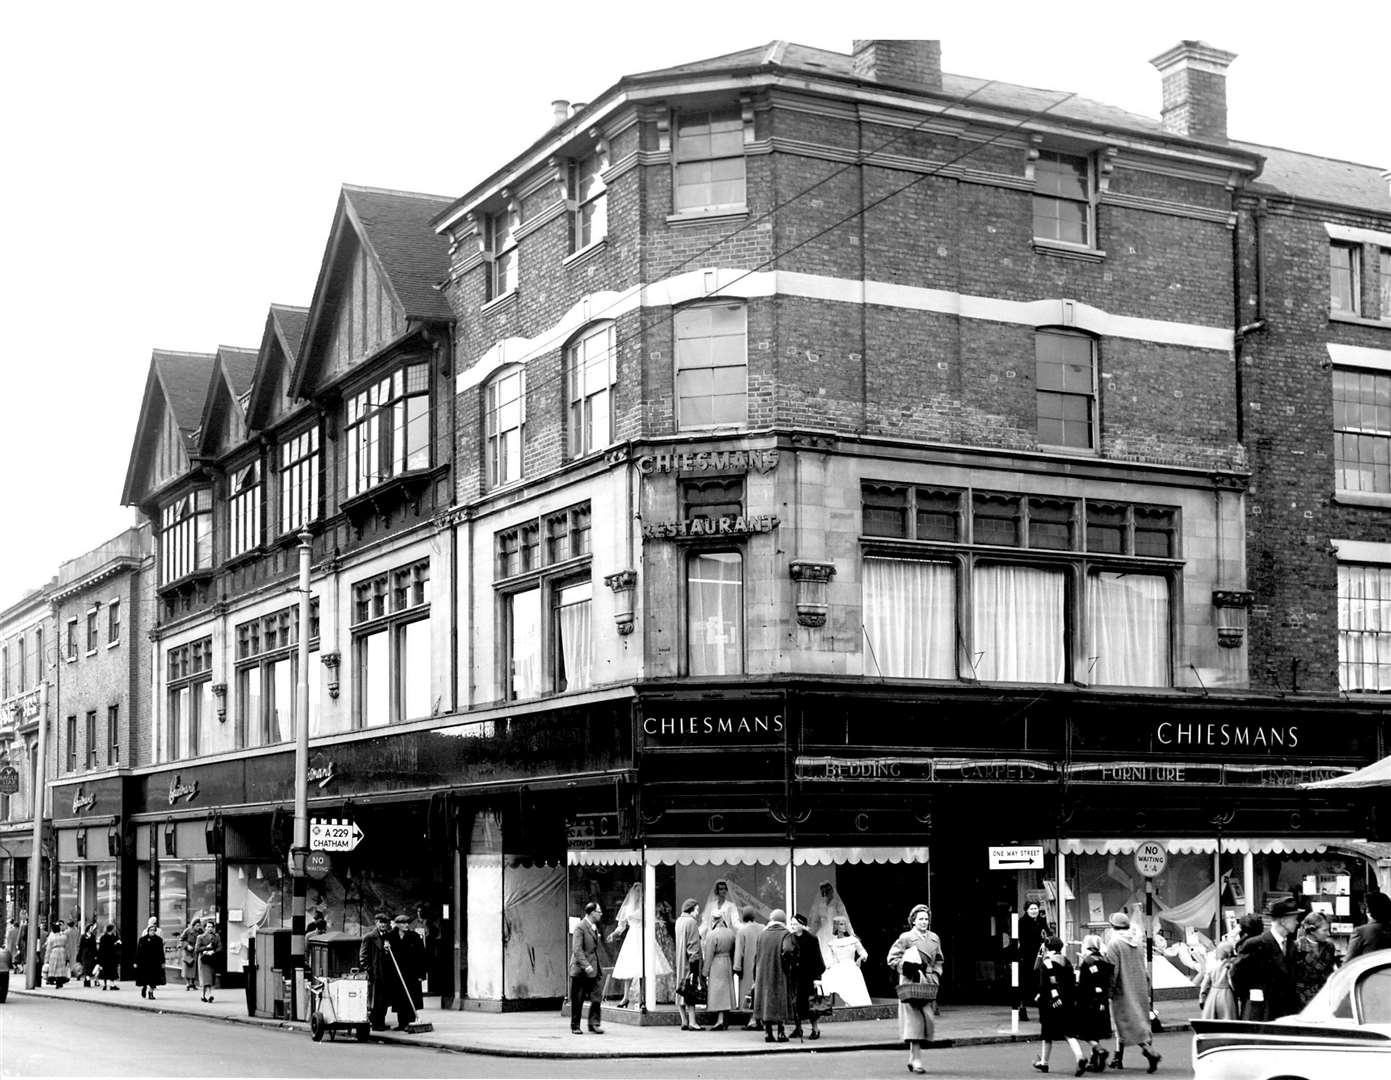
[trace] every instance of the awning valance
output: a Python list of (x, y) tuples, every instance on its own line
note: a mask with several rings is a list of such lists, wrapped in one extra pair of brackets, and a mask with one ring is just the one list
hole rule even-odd
[(568, 853), (568, 866), (637, 866), (643, 863), (642, 852), (638, 850), (616, 849), (570, 849)]
[(790, 859), (790, 850), (784, 847), (729, 847), (722, 848), (648, 848), (646, 853), (649, 864), (674, 866), (743, 865), (772, 864), (786, 866)]
[[(779, 865), (818, 866), (860, 864), (919, 863), (926, 864), (929, 860), (929, 848), (925, 846), (827, 846), (788, 849), (781, 847), (675, 848), (648, 848), (645, 860), (652, 865)], [(612, 865), (642, 865), (644, 852), (637, 850), (572, 849), (567, 855), (571, 866)]]
[(795, 848), (793, 852), (793, 860), (796, 865), (828, 865), (873, 863), (877, 864), (894, 863), (928, 863), (930, 849), (926, 846), (851, 846), (847, 847)]
[[(1225, 838), (1221, 841), (1223, 853), (1288, 854), (1323, 853), (1340, 842), (1334, 839), (1315, 837), (1249, 838)], [(1141, 841), (1133, 838), (1068, 838), (1060, 841), (1062, 854), (1097, 854), (1120, 855), (1133, 853)], [(1217, 850), (1217, 838), (1174, 838), (1160, 839), (1170, 854), (1214, 854)], [(1050, 851), (1055, 849), (1055, 843), (1049, 840), (1045, 845)]]

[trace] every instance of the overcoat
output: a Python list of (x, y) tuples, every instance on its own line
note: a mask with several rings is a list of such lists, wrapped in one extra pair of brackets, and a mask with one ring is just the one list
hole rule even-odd
[(390, 934), (382, 934), (374, 929), (363, 937), (359, 950), (358, 967), (367, 974), (369, 985), (369, 995), (373, 1004), (381, 1006), (382, 1014), (388, 1006), (400, 1012), (400, 1005), (407, 997), (385, 947)]
[(208, 988), (214, 985), (221, 944), (219, 935), (214, 927), (208, 924), (198, 936), (195, 942), (195, 950), (197, 957), (198, 982), (201, 987)]
[(810, 1018), (809, 999), (814, 990), (814, 984), (821, 976), (825, 969), (819, 939), (808, 930), (799, 934), (789, 933), (783, 943), (783, 958), (788, 974), (789, 989), (792, 999), (792, 1009), (790, 1016), (798, 1021)]
[(783, 942), (789, 933), (784, 924), (769, 922), (759, 935), (754, 957), (753, 974), (755, 990), (754, 1015), (757, 1022), (782, 1024), (792, 1018), (788, 979), (782, 963)]
[(83, 976), (90, 978), (98, 962), (97, 955), (97, 937), (94, 929), (83, 933), (79, 942), (77, 956), (77, 961), (81, 965)]
[[(1268, 929), (1244, 946), (1242, 950), (1243, 957), (1239, 971), (1241, 982), (1247, 992), (1243, 1020), (1269, 1021), (1298, 1012), (1299, 1005), (1295, 982), (1295, 955), (1293, 938), (1287, 939), (1287, 948), (1283, 948), (1272, 932)], [(1257, 988), (1261, 990), (1263, 1000), (1255, 1000), (1253, 991)]]
[(136, 981), (139, 986), (162, 986), (166, 983), (164, 961), (164, 940), (158, 932), (147, 932), (141, 936), (137, 942), (135, 959)]
[(703, 959), (708, 988), (706, 1008), (710, 1013), (731, 1010), (736, 1007), (733, 980), (733, 957), (736, 941), (735, 932), (727, 926), (721, 925), (711, 929), (706, 935), (703, 946)]
[(97, 963), (101, 969), (103, 978), (110, 980), (116, 980), (119, 976), (119, 971), (121, 960), (120, 950), (121, 942), (119, 935), (114, 932), (103, 932), (97, 943)]
[(69, 976), (70, 959), (68, 951), (66, 933), (58, 931), (52, 931), (45, 942), (43, 961), (47, 966), (49, 974), (48, 978), (66, 980)]
[(1132, 933), (1127, 932), (1115, 935), (1107, 947), (1106, 958), (1113, 968), (1111, 981), (1112, 997), (1112, 1010), (1117, 1037), (1122, 1044), (1135, 1046), (1148, 1044), (1153, 1037), (1149, 1015), (1149, 982), (1143, 946)]
[(1109, 962), (1097, 954), (1088, 954), (1080, 958), (1076, 971), (1077, 985), (1074, 1014), (1075, 1036), (1080, 1039), (1099, 1042), (1111, 1036), (1110, 1001), (1113, 968)]
[(1074, 970), (1065, 956), (1045, 954), (1039, 958), (1035, 972), (1036, 997), (1042, 1040), (1059, 1041), (1075, 1035), (1075, 1014), (1076, 982)]

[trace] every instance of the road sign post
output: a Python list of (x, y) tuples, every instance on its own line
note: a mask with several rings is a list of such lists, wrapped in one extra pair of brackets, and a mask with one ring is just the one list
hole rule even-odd
[(1153, 937), (1152, 933), (1153, 919), (1153, 879), (1163, 872), (1167, 864), (1167, 851), (1164, 845), (1156, 841), (1150, 840), (1139, 843), (1133, 855), (1135, 867), (1145, 877), (1145, 915), (1146, 959), (1149, 970), (1151, 1012), (1153, 1012)]
[(352, 852), (366, 836), (356, 822), (345, 819), (316, 819), (311, 820), (309, 826), (309, 851), (328, 852)]

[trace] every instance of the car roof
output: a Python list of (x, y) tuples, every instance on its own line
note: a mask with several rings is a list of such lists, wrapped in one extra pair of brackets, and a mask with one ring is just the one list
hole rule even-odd
[(1350, 992), (1353, 985), (1363, 976), (1369, 972), (1391, 967), (1391, 947), (1362, 954), (1343, 964), (1331, 974), (1325, 984), (1302, 1011), (1289, 1020), (1324, 1018), (1334, 1019), (1334, 1010), (1338, 1002)]

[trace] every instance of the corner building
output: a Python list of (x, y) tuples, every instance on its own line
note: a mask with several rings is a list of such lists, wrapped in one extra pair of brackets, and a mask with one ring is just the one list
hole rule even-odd
[[(1267, 902), (1283, 879), (1257, 873), (1272, 858), (1333, 878), (1320, 859), (1366, 831), (1355, 810), (1296, 785), (1366, 764), (1384, 750), (1383, 712), (1374, 701), (1253, 690), (1248, 672), (1250, 462), (1243, 436), (1234, 233), (1240, 196), (1263, 169), (1263, 153), (1226, 139), (1224, 73), (1232, 55), (1189, 41), (1155, 59), (1165, 84), (1163, 122), (1067, 95), (942, 73), (937, 42), (859, 41), (849, 56), (782, 42), (621, 80), (586, 106), (558, 104), (554, 128), (433, 219), (450, 255), (445, 293), (454, 316), (459, 697), (454, 786), (468, 1002), (494, 1008), (556, 999), (565, 987), (565, 917), (597, 898), (612, 916), (640, 883), (646, 1006), (670, 1001), (657, 922), (694, 896), (707, 912), (720, 879), (737, 905), (829, 916), (840, 899), (873, 958), (883, 955), (913, 902), (929, 901), (947, 953), (949, 998), (1007, 995), (1009, 914), (1035, 898), (1073, 942), (1121, 908), (1143, 912), (1146, 884), (1127, 856), (1141, 840), (1160, 840), (1169, 859), (1153, 886), (1157, 926), (1177, 946)], [(991, 845), (1045, 847), (1042, 867), (990, 870)], [(871, 993), (893, 996), (881, 964), (869, 964)]]

